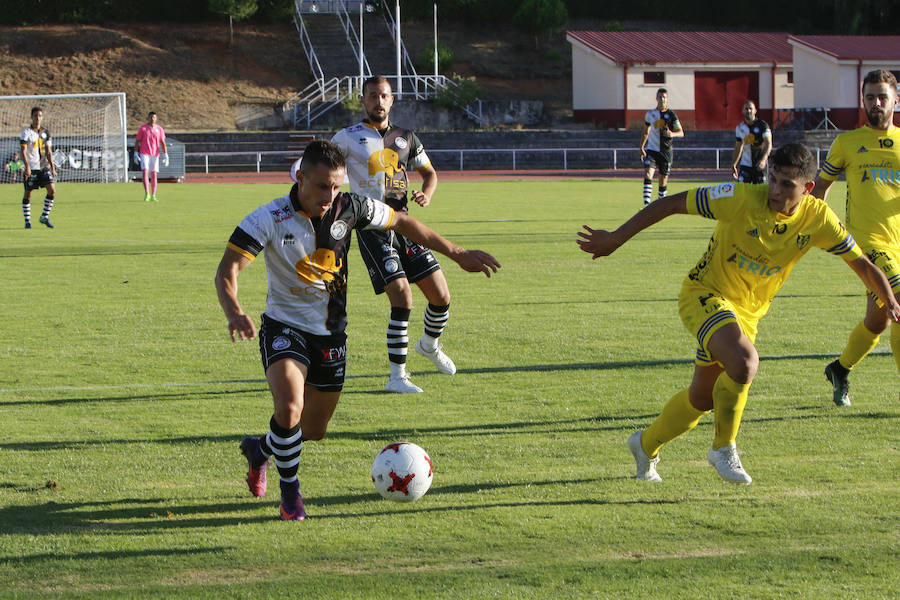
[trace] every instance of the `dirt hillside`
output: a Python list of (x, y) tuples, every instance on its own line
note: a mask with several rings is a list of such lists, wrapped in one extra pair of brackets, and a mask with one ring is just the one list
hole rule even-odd
[[(167, 129), (175, 131), (227, 131), (236, 129), (232, 107), (240, 103), (281, 104), (312, 80), (294, 25), (236, 25), (234, 43), (228, 46), (225, 23), (182, 24), (156, 23), (97, 26), (49, 26), (0, 28), (0, 88), (2, 95), (105, 92), (120, 91), (127, 93), (129, 125), (144, 122), (147, 112), (154, 109)], [(543, 100), (548, 109), (547, 124), (565, 122), (571, 113), (570, 55), (563, 31), (536, 47), (532, 37), (513, 34), (498, 35), (496, 28), (483, 28), (442, 23), (438, 39), (452, 48), (456, 58), (452, 71), (477, 78), (485, 99), (518, 99)], [(434, 42), (430, 23), (404, 23), (404, 40), (414, 58)]]

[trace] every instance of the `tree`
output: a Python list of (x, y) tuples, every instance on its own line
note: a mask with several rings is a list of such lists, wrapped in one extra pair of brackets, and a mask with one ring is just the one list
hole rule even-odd
[(522, 28), (534, 34), (535, 38), (535, 48), (539, 47), (539, 36), (544, 33), (548, 34), (567, 23), (568, 19), (568, 12), (562, 0), (524, 0), (513, 17), (513, 21)]
[(210, 11), (228, 15), (229, 33), (229, 40), (228, 45), (231, 46), (233, 42), (233, 20), (243, 20), (255, 14), (258, 8), (257, 0), (208, 0), (208, 6)]

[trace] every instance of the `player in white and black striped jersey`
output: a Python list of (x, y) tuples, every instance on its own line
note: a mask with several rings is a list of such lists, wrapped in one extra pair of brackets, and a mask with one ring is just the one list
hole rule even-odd
[(31, 229), (31, 211), (30, 202), (32, 191), (42, 187), (46, 189), (43, 211), (38, 221), (50, 229), (54, 227), (50, 221), (49, 216), (54, 204), (55, 195), (56, 167), (53, 161), (52, 150), (52, 140), (49, 130), (42, 125), (43, 119), (43, 109), (36, 105), (31, 111), (32, 124), (22, 131), (20, 142), (21, 153), (25, 167), (24, 174), (24, 193), (22, 203), (23, 214), (26, 229)]
[[(423, 336), (415, 343), (415, 351), (431, 360), (440, 372), (451, 375), (456, 372), (456, 365), (443, 351), (439, 339), (449, 319), (450, 291), (439, 263), (428, 249), (393, 232), (364, 231), (357, 234), (358, 243), (376, 294), (386, 293), (392, 307), (387, 329), (387, 350), (391, 373), (385, 388), (391, 392), (422, 392), (421, 388), (410, 381), (406, 367), (408, 348), (408, 330), (412, 304), (411, 283), (415, 283), (423, 293), (428, 303), (425, 311)], [(399, 212), (408, 212), (408, 198), (422, 207), (428, 206), (437, 185), (437, 174), (415, 132), (392, 125), (389, 118), (393, 100), (392, 88), (386, 77), (373, 77), (363, 82), (362, 99), (367, 119), (337, 132), (332, 140), (341, 148), (347, 158), (347, 168), (351, 191), (381, 200)], [(409, 190), (407, 174), (408, 169), (415, 169), (423, 178), (422, 190)]]
[(665, 197), (667, 190), (667, 184), (673, 157), (672, 148), (672, 138), (685, 136), (680, 122), (675, 112), (668, 107), (668, 91), (664, 88), (660, 88), (656, 94), (657, 108), (646, 112), (640, 145), (640, 155), (645, 171), (643, 183), (643, 205), (649, 204), (651, 200), (653, 175), (655, 170), (659, 170), (658, 198)]
[(280, 475), (282, 520), (301, 520), (306, 517), (297, 474), (303, 442), (323, 439), (338, 402), (345, 378), (346, 334), (347, 255), (353, 229), (396, 231), (451, 258), (466, 271), (493, 274), (501, 265), (487, 253), (458, 246), (412, 218), (375, 199), (340, 191), (345, 174), (345, 159), (340, 149), (330, 142), (318, 140), (306, 145), (296, 183), (287, 195), (261, 206), (246, 216), (231, 235), (214, 279), (219, 301), (228, 321), (228, 328), (232, 341), (256, 338), (257, 330), (252, 318), (245, 314), (238, 299), (238, 274), (264, 252), (269, 290), (259, 332), (261, 358), (275, 406), (266, 435), (246, 437), (240, 446), (249, 466), (247, 485), (254, 496), (264, 496), (267, 485), (266, 468), (272, 456)]
[(735, 130), (736, 139), (734, 150), (732, 170), (733, 177), (739, 181), (747, 183), (765, 183), (768, 157), (772, 149), (773, 143), (771, 129), (765, 121), (757, 118), (757, 109), (755, 103), (751, 100), (747, 100), (742, 107), (742, 113), (744, 118)]

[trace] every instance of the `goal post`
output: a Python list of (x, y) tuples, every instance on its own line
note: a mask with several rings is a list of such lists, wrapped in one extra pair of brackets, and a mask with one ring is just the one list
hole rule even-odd
[(43, 109), (43, 125), (51, 135), (54, 164), (57, 170), (57, 182), (128, 182), (129, 153), (126, 144), (127, 123), (125, 93), (98, 93), (18, 96), (0, 96), (0, 160), (6, 161), (14, 153), (20, 150), (19, 143), (22, 131), (31, 124), (31, 109), (37, 105)]

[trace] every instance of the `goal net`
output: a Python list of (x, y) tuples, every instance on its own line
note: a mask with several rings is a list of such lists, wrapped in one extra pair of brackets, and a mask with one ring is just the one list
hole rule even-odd
[(57, 181), (80, 182), (125, 182), (128, 178), (128, 154), (126, 146), (126, 110), (124, 93), (103, 93), (105, 94), (12, 96), (0, 96), (0, 159), (5, 163), (12, 155), (20, 150), (19, 142), (23, 130), (31, 124), (31, 108), (38, 106), (43, 110), (43, 125), (51, 135), (54, 164), (57, 170)]

